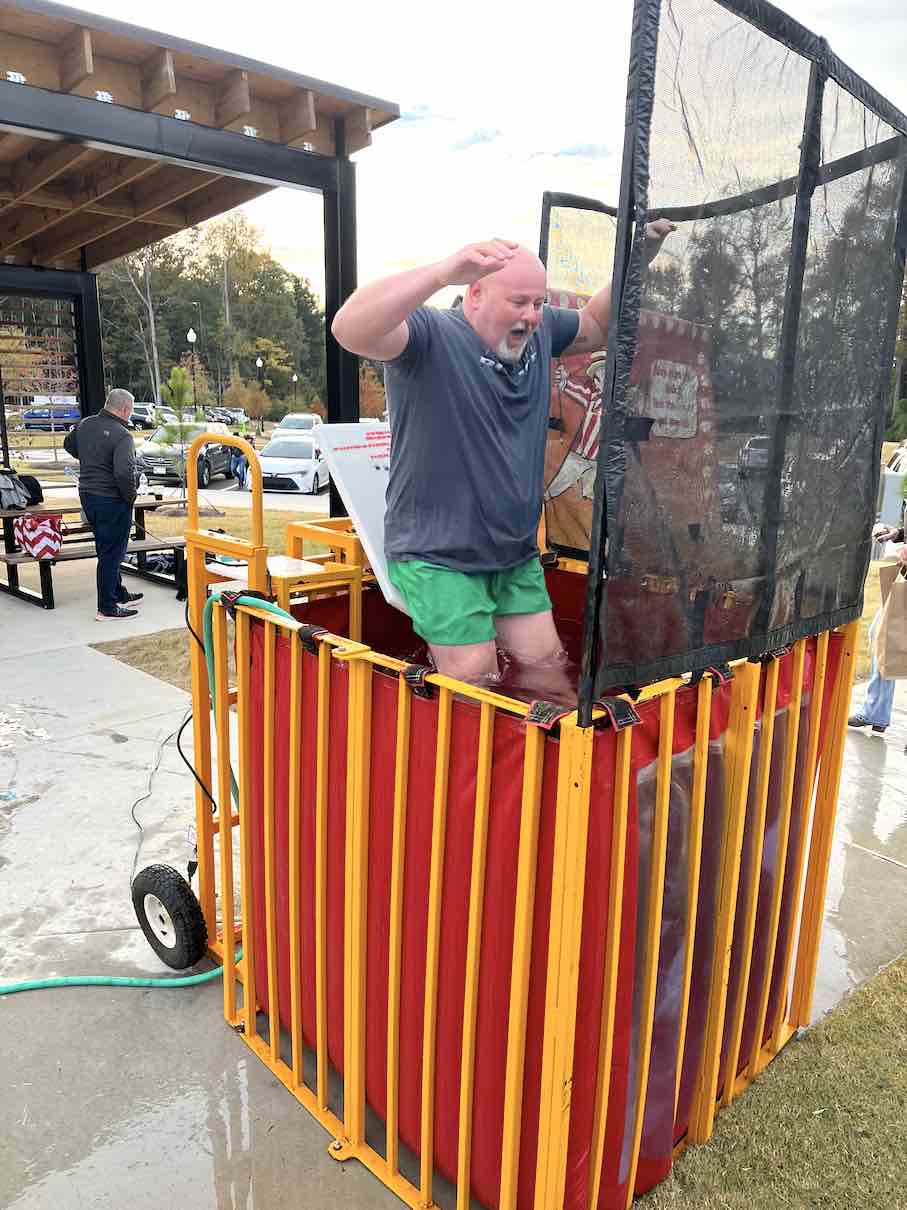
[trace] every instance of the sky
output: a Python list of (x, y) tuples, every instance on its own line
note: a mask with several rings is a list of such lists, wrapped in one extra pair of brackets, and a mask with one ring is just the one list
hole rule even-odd
[[(559, 24), (557, 3), (542, 7), (461, 0), (445, 5), (405, 0), (288, 5), (285, 0), (258, 0), (254, 7), (211, 0), (157, 0), (153, 8), (136, 0), (83, 0), (77, 7), (237, 53), (397, 103), (403, 117), (374, 134), (371, 147), (357, 154), (359, 282), (440, 259), (467, 243), (498, 235), (538, 247), (541, 195), (545, 189), (577, 193), (614, 202), (618, 194), (632, 0), (605, 0), (561, 10), (570, 16)], [(896, 0), (786, 0), (784, 11), (830, 42), (833, 51), (903, 111), (907, 113), (907, 4)], [(278, 259), (323, 289), (321, 198), (282, 188), (245, 208)], [(663, 0), (687, 22), (715, 7), (710, 0)], [(716, 80), (714, 102), (720, 108), (728, 82)]]

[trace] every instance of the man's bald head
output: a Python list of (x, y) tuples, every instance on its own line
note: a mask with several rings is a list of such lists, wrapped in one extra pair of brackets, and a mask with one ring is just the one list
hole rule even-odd
[(490, 349), (506, 362), (517, 362), (541, 319), (546, 289), (546, 269), (536, 255), (520, 245), (502, 268), (488, 274), (469, 286), (463, 304), (464, 316)]

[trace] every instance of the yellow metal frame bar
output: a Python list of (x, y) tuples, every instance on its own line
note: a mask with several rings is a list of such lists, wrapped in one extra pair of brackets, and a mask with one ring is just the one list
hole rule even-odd
[(753, 732), (760, 679), (760, 665), (747, 663), (739, 667), (734, 681), (731, 708), (725, 746), (726, 767), (732, 772), (726, 798), (726, 820), (724, 834), (705, 1043), (702, 1062), (697, 1080), (688, 1135), (691, 1142), (705, 1142), (712, 1134), (726, 1011), (729, 972), (752, 749)]
[(550, 1210), (563, 1204), (569, 1131), (582, 916), (584, 896), (591, 780), (593, 729), (579, 727), (575, 713), (561, 721), (558, 780), (558, 807), (555, 831), (540, 1106), (534, 1210)]
[(854, 621), (845, 628), (843, 649), (841, 653), (829, 723), (828, 743), (820, 765), (820, 773), (815, 805), (812, 835), (791, 1004), (790, 1020), (795, 1027), (809, 1024), (814, 991), (830, 859), (834, 833), (849, 708), (856, 659), (859, 622)]

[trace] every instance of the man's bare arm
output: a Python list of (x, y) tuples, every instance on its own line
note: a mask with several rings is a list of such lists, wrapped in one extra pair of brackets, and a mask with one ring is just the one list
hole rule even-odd
[[(607, 342), (611, 313), (611, 286), (606, 286), (594, 295), (579, 312), (580, 320), (577, 335), (572, 344), (560, 355), (567, 356), (592, 352), (604, 348)], [(666, 236), (675, 230), (675, 225), (667, 220), (661, 219), (647, 225), (646, 232), (646, 260), (648, 264), (658, 253)]]
[(512, 257), (518, 244), (497, 239), (467, 246), (444, 260), (385, 278), (356, 290), (336, 314), (331, 329), (336, 340), (350, 352), (376, 360), (393, 360), (405, 350), (409, 337), (407, 317), (439, 290), (450, 285), (467, 285), (502, 268)]

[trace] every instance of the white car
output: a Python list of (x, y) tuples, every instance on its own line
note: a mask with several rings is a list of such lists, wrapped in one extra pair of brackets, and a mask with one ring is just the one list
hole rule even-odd
[(273, 436), (295, 433), (312, 432), (321, 422), (321, 417), (314, 413), (289, 413), (279, 422), (274, 431)]
[[(271, 440), (259, 454), (262, 473), (263, 490), (290, 492), (304, 492), (316, 494), (330, 482), (330, 474), (322, 453), (315, 442), (296, 433), (281, 433), (275, 430)], [(246, 488), (251, 488), (251, 475), (247, 470), (245, 484)]]

